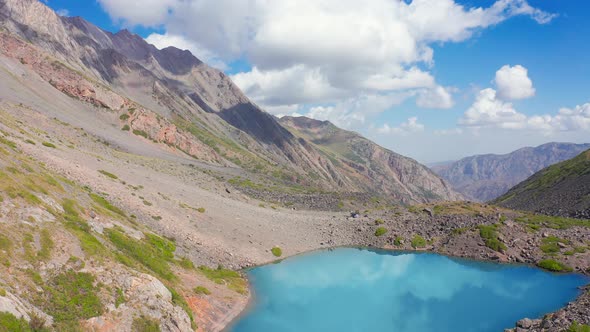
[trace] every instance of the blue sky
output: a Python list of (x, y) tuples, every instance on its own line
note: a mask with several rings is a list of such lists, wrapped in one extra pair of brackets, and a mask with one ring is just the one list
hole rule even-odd
[(69, 16), (80, 16), (110, 32), (128, 28), (159, 47), (172, 45), (190, 50), (204, 61), (225, 71), (248, 96), (268, 111), (276, 115), (300, 114), (331, 121), (342, 127), (357, 131), (387, 147), (425, 162), (456, 159), (471, 154), (508, 152), (520, 147), (554, 141), (590, 142), (590, 56), (590, 22), (584, 14), (590, 12), (590, 2), (574, 0), (488, 0), (484, 1), (450, 0), (417, 0), (400, 3), (395, 0), (370, 0), (361, 6), (357, 0), (289, 0), (251, 5), (235, 0), (149, 0), (136, 7), (134, 0), (47, 0), (49, 6)]

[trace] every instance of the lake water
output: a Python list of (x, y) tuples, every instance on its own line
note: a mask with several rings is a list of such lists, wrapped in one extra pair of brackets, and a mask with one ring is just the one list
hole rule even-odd
[(513, 327), (516, 321), (525, 317), (535, 318), (559, 308), (579, 295), (579, 287), (589, 282), (588, 278), (580, 275), (561, 275), (548, 273), (535, 268), (456, 259), (434, 254), (419, 254), (347, 248), (316, 252), (288, 259), (280, 263), (254, 268), (249, 273), (255, 295), (254, 303), (247, 313), (228, 330), (236, 332), (315, 331), (322, 332), (379, 331), (414, 332), (437, 331), (501, 331), (505, 328)]

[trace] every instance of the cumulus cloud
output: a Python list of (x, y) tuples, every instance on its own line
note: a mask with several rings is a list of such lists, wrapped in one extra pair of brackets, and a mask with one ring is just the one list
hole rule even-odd
[(475, 101), (460, 120), (459, 123), (464, 126), (475, 127), (489, 127), (493, 126), (503, 128), (508, 128), (517, 129), (523, 127), (523, 123), (526, 119), (525, 115), (517, 112), (511, 103), (505, 102), (497, 98), (497, 93), (495, 89), (488, 88), (480, 91)]
[(475, 101), (459, 121), (459, 125), (468, 127), (479, 128), (523, 129), (536, 131), (540, 131), (545, 135), (549, 135), (560, 132), (590, 131), (590, 103), (579, 105), (573, 108), (562, 108), (554, 115), (541, 115), (527, 116), (516, 111), (511, 103), (503, 101), (497, 98), (497, 92), (493, 89), (490, 88), (481, 90)]
[(59, 9), (55, 12), (60, 16), (65, 17), (69, 16), (70, 13), (69, 12), (67, 9)]
[(439, 87), (431, 73), (425, 69), (434, 65), (432, 43), (462, 41), (472, 36), (474, 32), (494, 25), (516, 15), (526, 15), (540, 23), (548, 23), (554, 16), (532, 7), (524, 0), (498, 0), (489, 7), (468, 8), (450, 0), (415, 0), (411, 2), (386, 0), (367, 0), (362, 4), (355, 0), (319, 0), (245, 1), (223, 0), (146, 0), (98, 0), (114, 19), (131, 25), (162, 26), (167, 30), (164, 36), (182, 36), (211, 58), (227, 63), (245, 57), (253, 67), (252, 71), (235, 75), (233, 79), (254, 101), (272, 106), (291, 106), (304, 103), (334, 103), (368, 94), (377, 94), (411, 90), (420, 91), (418, 106), (445, 108), (452, 104), (451, 95)]
[(189, 50), (194, 55), (202, 61), (215, 68), (222, 70), (228, 69), (227, 64), (222, 61), (218, 56), (212, 53), (195, 42), (189, 40), (182, 36), (178, 35), (151, 33), (146, 39), (147, 42), (154, 45), (159, 49), (162, 49), (171, 46), (173, 46), (182, 50)]
[(419, 92), (417, 98), (416, 103), (419, 107), (426, 108), (431, 108), (446, 109), (450, 108), (454, 106), (454, 102), (451, 93), (454, 89), (450, 88), (446, 88), (441, 86), (436, 86), (431, 89), (426, 89)]
[(368, 119), (376, 115), (393, 106), (398, 105), (414, 94), (411, 92), (405, 92), (401, 93), (377, 94), (370, 94), (344, 100), (329, 106), (320, 106), (312, 107), (307, 114), (307, 116), (318, 120), (328, 120), (340, 127), (349, 129), (354, 128), (359, 128), (367, 125)]
[(532, 80), (528, 77), (528, 70), (524, 67), (520, 65), (513, 66), (505, 65), (496, 72), (494, 81), (498, 90), (498, 97), (504, 100), (512, 100), (529, 98), (535, 95), (535, 89), (533, 86)]
[(402, 123), (396, 127), (392, 127), (386, 123), (376, 130), (379, 134), (394, 135), (400, 135), (404, 136), (413, 133), (420, 132), (424, 131), (425, 127), (423, 124), (419, 123), (417, 117), (411, 117), (406, 121)]

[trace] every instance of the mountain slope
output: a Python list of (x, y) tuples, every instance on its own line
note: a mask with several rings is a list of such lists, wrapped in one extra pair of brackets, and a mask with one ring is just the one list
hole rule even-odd
[[(230, 174), (238, 174), (280, 187), (337, 193), (369, 192), (403, 202), (427, 202), (435, 200), (451, 200), (459, 197), (431, 172), (414, 172), (424, 167), (407, 158), (392, 179), (398, 183), (394, 186), (380, 183), (390, 181), (383, 177), (367, 185), (347, 166), (336, 165), (316, 146), (287, 130), (273, 117), (251, 102), (223, 73), (204, 64), (189, 52), (170, 47), (160, 50), (126, 30), (115, 33), (104, 31), (81, 18), (60, 17), (37, 0), (0, 0), (0, 60), (3, 69), (0, 73), (11, 89), (0, 89), (0, 97), (16, 103), (54, 104), (60, 100), (60, 107), (45, 107), (47, 114), (79, 126), (130, 152), (155, 153), (150, 145), (156, 144), (160, 150), (188, 155), (208, 164), (224, 167)], [(64, 94), (91, 107), (80, 108), (58, 94)], [(98, 127), (120, 127), (125, 133), (106, 133)], [(416, 176), (427, 177), (422, 184)], [(373, 156), (381, 159), (381, 153)]]
[(513, 188), (494, 202), (499, 205), (515, 209), (533, 211), (551, 215), (590, 219), (590, 149), (574, 158), (548, 167), (538, 172)]
[(450, 183), (454, 189), (472, 199), (486, 201), (493, 199), (505, 193), (512, 187), (543, 168), (561, 161), (572, 158), (590, 147), (589, 144), (553, 143), (549, 143), (534, 148), (526, 147), (504, 155), (495, 155), (491, 154), (468, 157), (446, 165), (433, 166), (432, 169)]
[(285, 116), (279, 121), (297, 136), (311, 142), (349, 178), (356, 180), (356, 185), (368, 191), (377, 189), (395, 197), (404, 202), (420, 201), (422, 196), (429, 200), (438, 200), (442, 199), (461, 200), (461, 196), (454, 193), (446, 183), (426, 167), (409, 158), (399, 155), (376, 144), (356, 133), (340, 129), (328, 121), (320, 121), (304, 117), (293, 117)]

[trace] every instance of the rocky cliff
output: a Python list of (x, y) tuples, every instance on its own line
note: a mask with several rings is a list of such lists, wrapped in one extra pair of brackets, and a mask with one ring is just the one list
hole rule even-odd
[(508, 154), (500, 155), (491, 154), (468, 157), (449, 164), (433, 166), (432, 169), (451, 184), (454, 189), (471, 199), (479, 201), (486, 201), (491, 200), (505, 193), (515, 185), (524, 180), (536, 172), (555, 163), (572, 158), (590, 147), (590, 144), (549, 143), (534, 148), (528, 147), (520, 149)]

